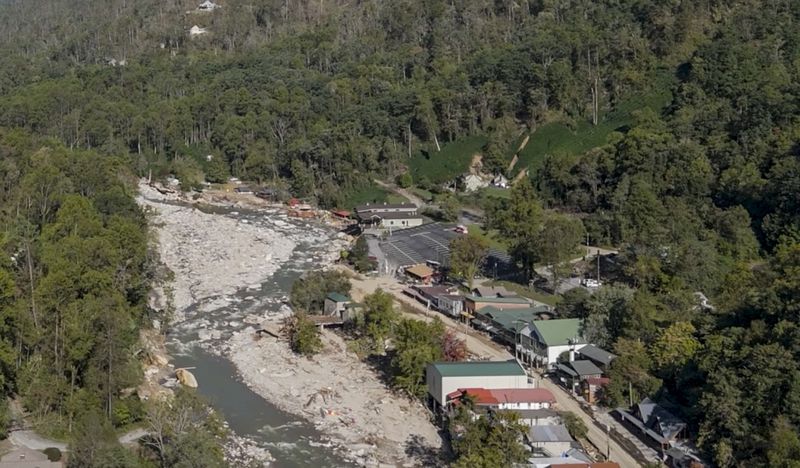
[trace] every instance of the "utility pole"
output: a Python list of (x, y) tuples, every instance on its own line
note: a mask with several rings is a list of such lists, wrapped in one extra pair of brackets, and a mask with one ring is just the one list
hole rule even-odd
[(598, 284), (600, 281), (600, 251), (598, 248), (596, 257), (597, 259), (597, 278)]

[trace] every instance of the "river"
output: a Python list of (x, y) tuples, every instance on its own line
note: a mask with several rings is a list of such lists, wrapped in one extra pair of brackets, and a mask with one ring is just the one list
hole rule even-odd
[[(319, 264), (326, 252), (330, 252), (334, 232), (319, 224), (288, 218), (278, 210), (254, 211), (237, 208), (206, 207), (201, 209), (204, 214), (231, 218), (250, 227), (263, 227), (265, 234), (275, 233), (293, 241), (295, 246), (290, 255), (284, 255), (277, 269), (261, 281), (260, 289), (255, 285), (242, 285), (235, 294), (221, 294), (203, 298), (185, 309), (185, 317), (170, 328), (168, 348), (176, 367), (190, 367), (199, 382), (199, 391), (222, 416), (235, 434), (251, 443), (268, 450), (275, 459), (269, 466), (282, 467), (335, 467), (354, 466), (339, 455), (326, 441), (326, 437), (305, 420), (282, 411), (248, 388), (239, 378), (235, 366), (225, 358), (226, 342), (232, 334), (249, 326), (245, 323), (247, 315), (258, 315), (285, 310), (283, 303), (289, 293), (292, 282), (305, 271)], [(156, 206), (188, 206), (180, 204), (149, 199)]]

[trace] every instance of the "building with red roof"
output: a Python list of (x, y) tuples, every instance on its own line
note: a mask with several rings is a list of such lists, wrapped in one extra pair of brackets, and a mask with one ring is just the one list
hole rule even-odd
[(447, 395), (448, 401), (454, 403), (459, 401), (467, 395), (471, 397), (477, 406), (486, 406), (495, 409), (530, 410), (549, 409), (556, 403), (555, 398), (551, 391), (543, 388), (506, 388), (496, 389), (474, 388), (463, 388), (452, 392)]

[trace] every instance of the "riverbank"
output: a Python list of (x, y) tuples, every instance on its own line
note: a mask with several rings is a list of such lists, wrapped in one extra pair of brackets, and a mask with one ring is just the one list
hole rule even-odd
[[(292, 311), (282, 304), (292, 280), (304, 270), (332, 265), (348, 241), (317, 222), (307, 222), (289, 218), (284, 209), (266, 204), (251, 196), (234, 194), (205, 194), (195, 199), (180, 198), (141, 184), (139, 202), (151, 211), (149, 218), (158, 239), (158, 248), (162, 261), (172, 272), (171, 290), (173, 317), (170, 327), (171, 348), (180, 355), (198, 347), (234, 362), (243, 382), (274, 406), (313, 423), (323, 436), (307, 443), (330, 448), (361, 465), (419, 465), (419, 453), (435, 452), (442, 442), (421, 405), (391, 393), (372, 370), (347, 351), (340, 338), (325, 333), (326, 354), (313, 361), (295, 356), (286, 342), (262, 340), (254, 343), (252, 325), (266, 320), (279, 321)], [(312, 395), (331, 387), (336, 391), (333, 400), (320, 398), (307, 404)], [(205, 383), (200, 379), (201, 392)]]

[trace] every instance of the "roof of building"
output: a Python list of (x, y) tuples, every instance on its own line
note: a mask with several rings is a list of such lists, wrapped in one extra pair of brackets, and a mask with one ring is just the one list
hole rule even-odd
[(555, 396), (549, 390), (541, 388), (512, 388), (496, 389), (474, 388), (462, 388), (448, 394), (448, 398), (460, 398), (465, 394), (473, 397), (478, 404), (524, 403), (555, 403)]
[(496, 322), (500, 325), (509, 330), (519, 330), (525, 327), (528, 323), (539, 319), (541, 314), (550, 312), (550, 306), (540, 306), (525, 308), (512, 308), (504, 309), (500, 307), (490, 306), (485, 306), (480, 309), (478, 313)]
[(504, 287), (500, 286), (491, 286), (489, 287), (477, 287), (472, 290), (477, 296), (484, 297), (509, 297), (520, 296), (516, 293), (508, 290)]
[(571, 442), (573, 439), (564, 425), (535, 425), (531, 427), (529, 432), (531, 441), (536, 442)]
[(428, 278), (434, 274), (434, 270), (426, 265), (422, 264), (419, 264), (406, 268), (405, 272), (419, 278)]
[(439, 362), (431, 363), (429, 366), (436, 368), (443, 377), (488, 376), (505, 376), (509, 375), (522, 376), (526, 375), (525, 371), (516, 360), (510, 360), (508, 361), (484, 361), (462, 362)]
[(331, 300), (335, 302), (350, 302), (351, 300), (350, 298), (344, 295), (337, 292), (329, 292), (326, 297)]
[(580, 338), (581, 319), (557, 319), (555, 320), (542, 320), (533, 322), (532, 325), (548, 346), (555, 346), (571, 344), (571, 339)]
[(359, 218), (363, 219), (368, 218), (378, 218), (387, 220), (408, 219), (422, 219), (422, 216), (415, 213), (403, 212), (368, 212), (364, 213), (358, 213)]
[(348, 218), (350, 216), (350, 212), (346, 210), (332, 210), (331, 213), (339, 217), (346, 218)]
[(654, 402), (649, 398), (646, 398), (637, 405), (642, 420), (645, 426), (655, 430), (668, 440), (672, 438), (686, 427), (686, 423), (659, 405)]
[(602, 374), (602, 370), (597, 367), (592, 361), (586, 360), (576, 360), (569, 363), (569, 364), (575, 371), (579, 376), (598, 375)]
[(483, 297), (472, 295), (466, 295), (465, 298), (473, 302), (489, 303), (506, 304), (529, 304), (532, 302), (528, 299), (523, 297)]
[(607, 385), (610, 381), (610, 379), (606, 377), (589, 377), (585, 379), (585, 382), (590, 385), (598, 386), (602, 386)]
[[(570, 456), (565, 457), (533, 457), (528, 459), (528, 466), (539, 468), (550, 468), (555, 466), (561, 468), (572, 468), (584, 466), (585, 462)], [(617, 464), (617, 468), (619, 468)]]
[(428, 295), (426, 296), (436, 297), (450, 294), (450, 288), (443, 286), (414, 286), (413, 289), (417, 290), (421, 294)]
[(475, 404), (482, 405), (489, 405), (498, 404), (499, 402), (489, 389), (481, 388), (468, 388), (466, 389), (459, 389), (452, 392), (447, 395), (447, 400), (459, 400), (468, 395), (474, 400)]
[(497, 412), (503, 412), (516, 413), (520, 419), (545, 419), (554, 418), (558, 417), (558, 413), (551, 409), (538, 409), (534, 410), (528, 409), (524, 410), (514, 409), (508, 409), (504, 410), (497, 410)]
[(368, 211), (376, 211), (388, 209), (417, 209), (416, 204), (403, 202), (404, 203), (368, 203), (361, 205), (355, 207), (355, 211), (359, 212)]
[(508, 388), (504, 389), (491, 389), (490, 393), (497, 399), (499, 403), (541, 403), (548, 402), (553, 403), (556, 401), (553, 394), (550, 390), (542, 388)]
[(617, 356), (614, 354), (604, 350), (592, 344), (586, 346), (581, 348), (578, 352), (582, 355), (592, 360), (600, 363), (605, 365), (609, 365)]

